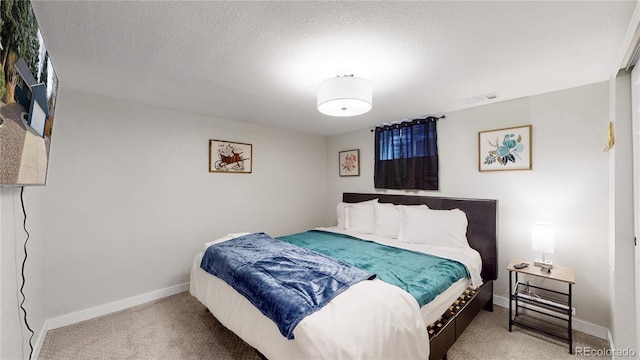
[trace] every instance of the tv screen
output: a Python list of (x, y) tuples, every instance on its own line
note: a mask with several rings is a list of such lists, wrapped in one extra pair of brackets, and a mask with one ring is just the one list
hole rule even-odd
[(46, 183), (58, 81), (29, 1), (1, 1), (0, 6), (0, 128), (0, 186), (45, 185)]

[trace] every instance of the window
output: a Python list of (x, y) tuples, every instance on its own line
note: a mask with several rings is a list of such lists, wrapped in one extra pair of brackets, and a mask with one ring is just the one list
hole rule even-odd
[(421, 119), (375, 128), (375, 151), (374, 184), (375, 188), (392, 189), (438, 190), (438, 166), (437, 135), (436, 128), (437, 118), (429, 117), (425, 119)]

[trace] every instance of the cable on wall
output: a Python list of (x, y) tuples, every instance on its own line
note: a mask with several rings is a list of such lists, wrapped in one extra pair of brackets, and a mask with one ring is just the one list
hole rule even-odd
[(28, 255), (27, 250), (27, 245), (30, 235), (27, 229), (26, 225), (27, 217), (23, 194), (24, 192), (24, 186), (21, 187), (20, 197), (23, 214), (23, 229), (26, 234), (26, 238), (24, 244), (24, 258), (23, 258), (21, 274), (22, 278), (22, 283), (19, 291), (22, 296), (22, 300), (19, 306), (24, 314), (23, 318), (26, 327), (31, 334), (29, 338), (29, 342), (30, 352), (28, 359), (32, 358), (34, 349), (32, 344), (32, 340), (35, 333), (31, 328), (27, 320), (27, 310), (23, 307), (26, 300), (26, 297), (24, 293), (24, 289), (26, 281), (25, 274), (25, 267)]

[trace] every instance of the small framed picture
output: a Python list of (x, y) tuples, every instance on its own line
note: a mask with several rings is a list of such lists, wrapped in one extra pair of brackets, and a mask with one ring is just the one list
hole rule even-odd
[(355, 149), (353, 150), (339, 151), (339, 176), (343, 177), (348, 176), (360, 176), (360, 169), (359, 164), (360, 160), (359, 153), (359, 149)]
[(242, 173), (252, 173), (252, 144), (239, 143), (221, 140), (210, 140), (209, 161), (209, 172)]
[(478, 132), (479, 166), (479, 171), (528, 170), (532, 170), (532, 125), (525, 125), (516, 127), (484, 131)]

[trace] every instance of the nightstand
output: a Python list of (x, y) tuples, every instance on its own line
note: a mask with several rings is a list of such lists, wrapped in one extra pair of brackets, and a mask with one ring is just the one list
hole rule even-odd
[[(509, 274), (509, 331), (511, 332), (514, 325), (545, 334), (569, 342), (569, 353), (573, 355), (572, 338), (572, 287), (575, 283), (575, 273), (573, 269), (554, 265), (550, 273), (542, 272), (540, 267), (535, 267), (533, 261), (513, 260), (507, 267)], [(521, 274), (555, 281), (568, 285), (568, 292), (563, 292), (529, 284), (529, 281), (519, 282), (518, 275)], [(528, 267), (517, 269), (513, 266), (519, 263), (529, 263)], [(567, 324), (559, 330), (558, 322)], [(532, 317), (528, 313), (544, 315)]]

